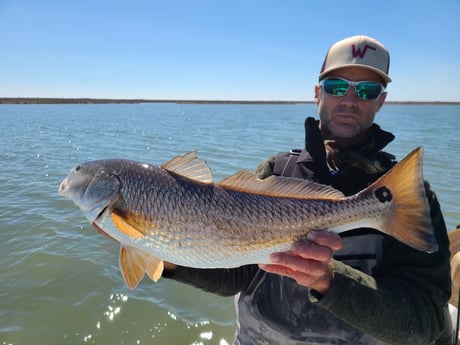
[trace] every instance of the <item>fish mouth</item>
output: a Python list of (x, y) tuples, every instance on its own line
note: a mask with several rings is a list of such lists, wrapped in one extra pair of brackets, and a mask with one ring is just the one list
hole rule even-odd
[(67, 196), (68, 194), (68, 177), (66, 177), (60, 184), (58, 190), (58, 194), (62, 196)]

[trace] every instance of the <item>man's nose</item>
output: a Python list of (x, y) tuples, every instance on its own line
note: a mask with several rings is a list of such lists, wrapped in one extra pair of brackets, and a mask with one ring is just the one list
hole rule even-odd
[(347, 91), (341, 98), (341, 102), (344, 104), (356, 104), (358, 100), (358, 97), (356, 96), (355, 89), (354, 87), (350, 87)]

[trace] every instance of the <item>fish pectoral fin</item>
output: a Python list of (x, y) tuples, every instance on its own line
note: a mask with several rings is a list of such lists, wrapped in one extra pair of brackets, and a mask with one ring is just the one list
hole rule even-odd
[(130, 237), (137, 238), (143, 238), (144, 234), (134, 226), (130, 224), (128, 220), (124, 217), (114, 212), (111, 214), (111, 218), (114, 225), (117, 228), (122, 232)]
[(217, 183), (218, 186), (237, 191), (262, 195), (277, 197), (281, 197), (303, 199), (313, 199), (336, 200), (344, 197), (343, 193), (329, 186), (320, 184), (307, 180), (297, 178), (272, 175), (264, 179), (259, 179), (256, 174), (248, 171), (241, 171)]
[(161, 168), (174, 173), (188, 178), (192, 180), (201, 182), (206, 183), (212, 183), (213, 178), (212, 173), (210, 168), (205, 161), (201, 160), (197, 158), (197, 151), (193, 151), (186, 154), (175, 157), (166, 163), (160, 166)]
[(133, 247), (127, 247), (122, 245), (120, 248), (120, 255), (119, 259), (120, 269), (124, 280), (127, 286), (131, 290), (135, 289), (146, 273), (156, 283), (161, 276), (163, 271), (163, 261), (156, 257), (146, 252)]

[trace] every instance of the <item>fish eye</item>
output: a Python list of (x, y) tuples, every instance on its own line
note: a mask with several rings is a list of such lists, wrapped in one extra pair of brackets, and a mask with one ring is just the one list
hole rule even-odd
[(76, 173), (77, 172), (81, 170), (81, 165), (78, 165), (75, 169)]

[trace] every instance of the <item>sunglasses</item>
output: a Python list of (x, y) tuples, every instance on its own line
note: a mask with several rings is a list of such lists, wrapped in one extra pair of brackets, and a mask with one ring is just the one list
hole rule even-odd
[(327, 78), (320, 81), (319, 84), (322, 88), (326, 94), (334, 96), (342, 96), (346, 94), (350, 87), (354, 88), (356, 96), (363, 100), (374, 100), (378, 99), (385, 90), (384, 86), (376, 82), (370, 81), (360, 81), (356, 82), (347, 80), (342, 78)]

